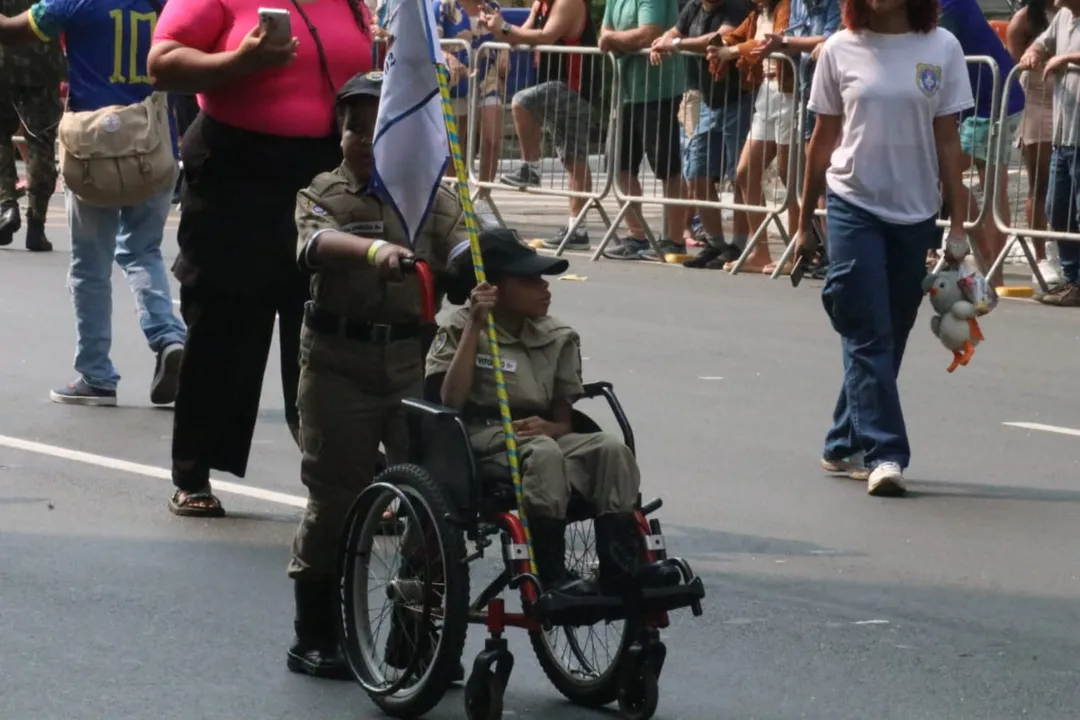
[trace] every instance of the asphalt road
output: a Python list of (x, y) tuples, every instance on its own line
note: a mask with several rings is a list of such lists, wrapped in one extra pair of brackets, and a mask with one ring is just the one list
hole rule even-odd
[[(1080, 342), (1080, 314), (1007, 300), (983, 324), (987, 338), (969, 367), (948, 375), (948, 353), (931, 337), (927, 312), (920, 318), (902, 374), (902, 390), (915, 453), (907, 499), (870, 499), (862, 484), (824, 477), (816, 465), (840, 377), (839, 345), (823, 314), (814, 280), (795, 290), (786, 281), (572, 257), (572, 272), (586, 279), (556, 282), (554, 311), (582, 330), (587, 378), (614, 381), (638, 434), (646, 494), (664, 496), (663, 518), (672, 552), (689, 558), (708, 584), (705, 616), (674, 616), (658, 717), (667, 720), (956, 720), (1069, 719), (1080, 714), (1080, 545), (1076, 520), (1080, 488), (1075, 372)], [(166, 512), (171, 412), (149, 406), (148, 387), (153, 367), (120, 272), (115, 273), (114, 358), (122, 374), (119, 409), (67, 407), (50, 403), (47, 390), (72, 379), (73, 321), (65, 281), (69, 245), (60, 213), (48, 228), (58, 250), (49, 256), (21, 253), (21, 239), (0, 255), (0, 632), (0, 718), (7, 720), (97, 720), (124, 718), (171, 720), (364, 720), (381, 717), (357, 686), (298, 678), (285, 670), (283, 654), (292, 637), (291, 590), (284, 571), (298, 515), (298, 456), (285, 426), (275, 362), (271, 361), (253, 457), (241, 494), (221, 492), (230, 517), (214, 521), (179, 519)], [(518, 660), (506, 701), (505, 717), (604, 717), (568, 706), (542, 677), (523, 636), (511, 639)], [(428, 717), (438, 720), (464, 718), (460, 690)], [(1010, 421), (1057, 427), (1060, 432), (1009, 426)], [(469, 663), (483, 636), (474, 631), (465, 658)], [(171, 229), (166, 262), (176, 253)]]

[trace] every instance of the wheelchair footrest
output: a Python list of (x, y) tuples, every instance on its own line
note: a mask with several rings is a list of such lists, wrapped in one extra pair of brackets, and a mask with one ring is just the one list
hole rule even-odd
[(692, 606), (705, 597), (705, 590), (701, 578), (695, 576), (689, 583), (663, 588), (646, 588), (641, 591), (640, 598), (643, 606), (650, 610), (661, 611), (669, 611)]
[(699, 577), (695, 577), (688, 583), (662, 588), (646, 588), (629, 596), (613, 595), (564, 595), (557, 592), (546, 594), (537, 601), (534, 610), (539, 621), (554, 626), (585, 626), (626, 619), (628, 607), (647, 612), (666, 611), (695, 606), (705, 595), (704, 585)]

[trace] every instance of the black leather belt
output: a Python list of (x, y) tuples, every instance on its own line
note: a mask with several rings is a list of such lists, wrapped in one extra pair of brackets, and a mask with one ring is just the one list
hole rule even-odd
[(421, 337), (422, 327), (421, 323), (406, 323), (382, 324), (364, 320), (354, 319), (328, 312), (317, 307), (311, 301), (305, 305), (304, 325), (318, 334), (341, 337), (360, 342), (382, 344)]

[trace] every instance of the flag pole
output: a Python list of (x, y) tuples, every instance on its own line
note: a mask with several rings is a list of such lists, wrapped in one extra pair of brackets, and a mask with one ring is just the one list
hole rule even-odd
[[(458, 184), (460, 202), (463, 209), (477, 284), (487, 282), (479, 240), (479, 230), (471, 198), (466, 164), (463, 156), (449, 89), (449, 70), (443, 63), (436, 63), (443, 112)], [(494, 319), (490, 313), (487, 318), (487, 337), (495, 374), (497, 397), (502, 423), (518, 513), (523, 528), (530, 571), (533, 575), (537, 575), (530, 530), (525, 511), (516, 436), (513, 427)]]

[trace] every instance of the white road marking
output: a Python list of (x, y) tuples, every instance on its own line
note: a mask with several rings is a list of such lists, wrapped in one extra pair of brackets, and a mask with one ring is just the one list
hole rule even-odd
[(1054, 433), (1072, 436), (1076, 437), (1080, 437), (1080, 429), (1076, 429), (1036, 423), (1020, 422), (1003, 422), (1002, 425), (1024, 429)]
[(699, 376), (699, 378), (697, 379), (710, 381), (715, 380), (721, 380), (724, 378), (720, 376)]
[(851, 624), (856, 625), (888, 625), (890, 621), (877, 619), (875, 620), (855, 621)]
[[(0, 435), (0, 446), (96, 466), (157, 479), (171, 480), (171, 472), (166, 469), (41, 443)], [(212, 483), (214, 492), (243, 496), (297, 508), (306, 508), (306, 498), (213, 478)]]

